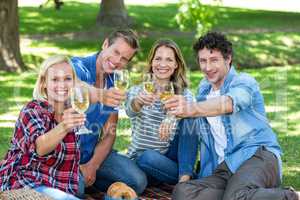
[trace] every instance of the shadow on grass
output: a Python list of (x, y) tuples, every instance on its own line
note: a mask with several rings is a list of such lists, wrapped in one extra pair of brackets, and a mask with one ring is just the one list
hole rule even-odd
[(283, 160), (283, 184), (286, 185), (292, 186), (298, 190), (300, 190), (300, 181), (299, 176), (300, 178), (300, 169), (299, 165), (300, 161), (300, 152), (299, 148), (300, 140), (300, 134), (296, 136), (289, 136), (285, 134), (279, 134), (279, 141), (283, 151), (282, 162)]
[[(46, 7), (42, 9), (35, 7), (19, 7), (20, 19), (20, 30), (21, 34), (54, 33), (59, 33), (93, 29), (95, 25), (96, 19), (99, 9), (99, 3), (82, 3), (74, 1), (70, 1), (65, 4), (60, 11), (55, 10), (51, 7)], [(271, 11), (252, 10), (236, 8), (213, 7), (218, 14), (217, 17), (217, 23), (214, 28), (223, 31), (231, 31), (244, 29), (249, 30), (270, 30), (268, 31), (280, 30), (285, 31), (290, 29), (299, 30), (299, 25), (300, 13), (277, 12)], [(164, 31), (177, 30), (178, 26), (175, 20), (176, 13), (178, 13), (177, 4), (159, 4), (155, 5), (127, 5), (128, 14), (134, 19), (134, 24), (133, 28), (140, 31), (147, 30)]]
[(218, 17), (217, 23), (214, 28), (223, 31), (225, 30), (230, 32), (235, 31), (251, 30), (257, 32), (270, 31), (268, 32), (281, 30), (282, 31), (299, 31), (300, 27), (298, 26), (300, 17), (300, 13), (284, 12), (274, 11), (252, 10), (248, 9), (223, 7), (219, 7), (215, 9), (217, 9), (218, 13), (217, 17)]
[(93, 27), (95, 23), (97, 14), (99, 8), (99, 4), (87, 3), (80, 3), (73, 1), (75, 2), (68, 2), (68, 4), (64, 5), (60, 11), (55, 10), (51, 7), (47, 7), (40, 9), (37, 7), (23, 7), (19, 8), (20, 22), (20, 34), (35, 34), (56, 33), (69, 32), (83, 30), (87, 30)]
[(7, 127), (1, 127), (0, 130), (0, 160), (4, 157), (6, 153), (9, 148), (11, 140), (11, 138), (13, 134), (13, 128)]
[[(281, 66), (289, 64), (300, 63), (300, 56), (296, 56), (300, 54), (300, 33), (269, 33), (267, 34), (233, 34), (229, 35), (233, 42), (235, 51), (234, 60), (234, 65), (240, 68), (260, 68), (266, 66)], [(151, 47), (155, 41), (161, 38), (169, 38), (174, 40), (182, 50), (184, 57), (189, 68), (196, 71), (198, 67), (195, 61), (195, 56), (192, 47), (194, 40), (192, 37), (184, 36), (169, 35), (165, 31), (152, 36), (151, 34), (144, 36), (142, 33), (140, 39), (141, 49), (130, 65), (135, 67), (137, 71), (142, 71), (142, 69), (145, 65)], [(100, 47), (104, 38), (102, 34), (102, 37), (92, 38), (90, 37), (78, 39), (74, 38), (66, 39), (65, 38), (52, 40), (36, 40), (31, 43), (30, 48), (42, 49), (44, 48), (47, 53), (47, 48), (56, 48), (55, 53), (62, 54), (66, 54), (71, 56), (86, 55), (100, 50)], [(29, 63), (34, 62), (34, 66), (38, 66), (41, 59), (32, 54), (28, 54), (24, 57)]]
[(2, 76), (2, 79), (0, 79), (0, 97), (1, 95), (0, 104), (0, 113), (4, 113), (10, 111), (12, 107), (16, 107), (17, 105), (17, 109), (19, 109), (23, 107), (24, 103), (30, 100), (31, 99), (34, 85), (37, 77), (36, 74), (37, 73), (25, 72), (21, 74), (13, 73), (6, 73), (0, 72), (0, 76)]
[[(233, 40), (235, 50), (234, 63), (239, 67), (258, 67), (276, 65), (276, 66), (289, 64), (300, 63), (300, 43), (300, 29), (298, 25), (300, 17), (300, 13), (294, 13), (252, 10), (233, 8), (214, 7), (219, 14), (218, 21), (214, 29), (224, 31), (229, 33), (229, 37)], [(70, 55), (83, 55), (89, 53), (98, 51), (104, 38), (103, 32), (108, 32), (105, 28), (95, 29), (95, 22), (99, 7), (99, 3), (82, 3), (70, 1), (63, 7), (61, 11), (56, 11), (52, 7), (41, 9), (34, 7), (20, 7), (20, 30), (21, 34), (41, 34), (36, 39), (32, 38), (33, 43), (29, 46), (40, 48), (56, 47), (58, 50), (54, 52)], [(127, 5), (128, 14), (134, 18), (135, 22), (133, 27), (140, 34), (142, 51), (134, 58), (132, 66), (138, 69), (135, 70), (140, 72), (145, 65), (148, 53), (154, 41), (160, 38), (170, 38), (176, 41), (182, 50), (187, 63), (190, 69), (197, 69), (194, 55), (192, 51), (192, 45), (194, 41), (193, 32), (182, 32), (178, 31), (178, 26), (175, 21), (175, 16), (177, 12), (177, 4), (160, 4), (151, 6), (133, 5)], [(24, 54), (23, 57), (26, 63), (38, 66), (41, 61), (41, 57), (29, 54)], [(60, 36), (61, 33), (72, 33), (70, 37)], [(76, 34), (76, 32), (82, 32), (82, 34)], [(53, 33), (60, 33), (54, 36)]]

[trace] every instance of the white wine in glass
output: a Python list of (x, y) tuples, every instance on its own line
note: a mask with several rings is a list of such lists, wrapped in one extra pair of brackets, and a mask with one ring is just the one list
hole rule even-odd
[(167, 83), (169, 84), (164, 84), (161, 89), (162, 91), (160, 93), (159, 97), (162, 103), (163, 103), (173, 96), (175, 94), (174, 89), (173, 83), (171, 82)]
[[(128, 71), (124, 69), (125, 70), (115, 70), (114, 73), (114, 84), (115, 88), (116, 88), (125, 92), (128, 89), (129, 85), (129, 73)], [(120, 108), (114, 108), (117, 110)], [(122, 105), (119, 106), (122, 107)]]
[(154, 94), (155, 92), (155, 86), (152, 78), (152, 74), (150, 73), (145, 73), (143, 76), (143, 87), (144, 91), (148, 94)]
[[(173, 96), (174, 94), (175, 96), (175, 92), (173, 82), (169, 82), (168, 84), (164, 84), (161, 89), (162, 91), (160, 93), (159, 97), (162, 103), (163, 103)], [(167, 114), (167, 115), (164, 121), (166, 122), (164, 123), (173, 123), (176, 119), (173, 115)]]
[[(76, 85), (72, 88), (71, 89), (71, 104), (72, 108), (78, 112), (78, 113), (83, 114), (88, 109), (89, 105), (89, 92), (88, 88), (83, 85), (79, 84), (74, 84)], [(88, 134), (93, 132), (89, 130), (83, 125), (80, 128), (77, 132), (76, 130), (76, 134), (80, 135), (81, 134)]]

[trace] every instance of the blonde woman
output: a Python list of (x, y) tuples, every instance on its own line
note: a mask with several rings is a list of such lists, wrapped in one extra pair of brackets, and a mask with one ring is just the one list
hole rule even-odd
[[(147, 94), (143, 89), (143, 85), (132, 87), (129, 91), (126, 104), (126, 111), (131, 120), (132, 130), (132, 141), (128, 149), (127, 155), (136, 161), (137, 165), (145, 172), (150, 182), (163, 182), (171, 184), (175, 184), (179, 181), (189, 179), (193, 173), (193, 160), (185, 160), (187, 163), (181, 163), (183, 151), (179, 152), (178, 149), (181, 142), (190, 142), (194, 138), (185, 136), (180, 134), (183, 125), (179, 122), (177, 126), (177, 132), (175, 127), (170, 126), (170, 123), (165, 123), (166, 113), (162, 103), (157, 97), (159, 93)], [(193, 101), (193, 94), (187, 89), (186, 70), (186, 66), (180, 50), (174, 41), (164, 39), (156, 42), (151, 49), (149, 56), (149, 63), (146, 72), (151, 73), (156, 86), (161, 86), (173, 82), (175, 95), (183, 95), (189, 101)]]
[(26, 104), (20, 113), (16, 123), (13, 137), (11, 142), (11, 146), (4, 159), (0, 164), (0, 190), (2, 191), (27, 187), (33, 188), (37, 191), (48, 195), (55, 199), (77, 199), (74, 195), (78, 194), (79, 172), (79, 147), (77, 142), (78, 138), (73, 131), (75, 127), (83, 125), (85, 121), (85, 115), (76, 113), (72, 108), (64, 110), (64, 105), (67, 100), (70, 89), (73, 85), (75, 80), (75, 74), (67, 57), (58, 55), (51, 57), (43, 62), (34, 91), (33, 100)]

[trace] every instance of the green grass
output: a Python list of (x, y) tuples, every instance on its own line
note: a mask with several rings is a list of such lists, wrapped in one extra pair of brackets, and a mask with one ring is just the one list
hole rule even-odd
[[(300, 180), (296, 177), (300, 177), (300, 170), (299, 166), (300, 160), (300, 152), (298, 146), (300, 142), (300, 133), (299, 135), (300, 126), (298, 122), (300, 119), (300, 97), (298, 94), (300, 90), (299, 81), (300, 65), (290, 66), (272, 67), (261, 69), (253, 69), (241, 70), (249, 73), (259, 81), (265, 100), (268, 117), (274, 130), (277, 134), (284, 153), (283, 157), (284, 177), (283, 175), (284, 184), (288, 185), (292, 185), (299, 190), (300, 188)], [(13, 131), (14, 122), (17, 115), (23, 104), (31, 99), (32, 91), (36, 77), (36, 72), (26, 72), (21, 75), (16, 73), (12, 73), (0, 72), (0, 90), (1, 94), (0, 107), (0, 158), (7, 151)], [(117, 139), (114, 147), (120, 151), (125, 152), (127, 147), (130, 142), (130, 136), (131, 132), (129, 119), (123, 118), (118, 122), (117, 135)], [(195, 93), (199, 82), (203, 76), (198, 72), (193, 72), (188, 75), (189, 77), (191, 90)]]
[[(265, 100), (268, 117), (274, 130), (277, 134), (283, 150), (284, 184), (291, 185), (300, 191), (300, 154), (298, 146), (300, 142), (300, 98), (299, 94), (300, 88), (300, 28), (299, 24), (300, 13), (294, 13), (241, 9), (236, 8), (214, 7), (218, 13), (217, 22), (213, 29), (226, 32), (234, 44), (234, 64), (242, 71), (250, 72), (260, 83)], [(13, 131), (14, 123), (19, 111), (24, 104), (31, 99), (32, 90), (36, 79), (36, 71), (42, 60), (53, 54), (80, 55), (85, 55), (99, 50), (104, 37), (112, 29), (103, 27), (94, 27), (99, 8), (99, 1), (86, 3), (82, 0), (80, 1), (64, 0), (65, 4), (61, 11), (57, 11), (50, 5), (42, 9), (35, 7), (19, 7), (22, 58), (32, 71), (28, 71), (21, 74), (0, 72), (0, 158), (7, 151)], [(141, 50), (129, 66), (132, 70), (141, 71), (146, 64), (147, 55), (151, 46), (156, 39), (163, 37), (171, 38), (177, 42), (182, 51), (190, 69), (197, 69), (191, 46), (194, 40), (194, 31), (180, 31), (174, 17), (177, 12), (177, 4), (160, 4), (156, 5), (127, 5), (128, 13), (134, 20), (133, 28), (137, 31), (140, 37)], [(130, 123), (128, 119), (120, 119), (117, 130), (117, 139), (114, 147), (124, 153), (130, 141)], [(202, 76), (199, 72), (191, 72), (188, 74), (191, 89), (194, 93)], [(135, 74), (135, 79), (138, 79), (138, 74)], [(269, 66), (274, 67), (263, 68)]]
[[(275, 65), (279, 66), (289, 64), (300, 63), (300, 42), (300, 28), (298, 25), (300, 18), (300, 13), (294, 13), (267, 11), (251, 10), (235, 8), (213, 7), (218, 11), (217, 22), (213, 29), (227, 32), (229, 37), (234, 41), (235, 54), (234, 59), (235, 65), (239, 67), (261, 67)], [(71, 55), (83, 55), (87, 53), (94, 52), (98, 50), (106, 34), (111, 30), (103, 27), (95, 27), (95, 22), (99, 7), (99, 3), (83, 3), (72, 1), (67, 1), (62, 10), (58, 12), (51, 7), (40, 9), (36, 7), (20, 7), (20, 29), (21, 35), (27, 35), (31, 43), (24, 45), (23, 58), (26, 64), (35, 67), (45, 58), (54, 53), (61, 53)], [(194, 40), (194, 32), (183, 32), (179, 31), (175, 19), (177, 8), (177, 4), (161, 4), (152, 6), (134, 5), (128, 5), (127, 10), (134, 20), (133, 28), (137, 31), (140, 36), (141, 46), (141, 51), (135, 59), (133, 63), (134, 67), (139, 68), (144, 66), (149, 50), (156, 39), (167, 37), (176, 41), (181, 48), (188, 65), (192, 69), (196, 69), (192, 48)], [(44, 48), (44, 53), (39, 53), (40, 57), (31, 51), (39, 51)], [(69, 34), (62, 35), (64, 32)]]
[[(85, 3), (73, 1), (67, 1), (61, 11), (57, 11), (51, 6), (40, 9), (36, 7), (20, 7), (20, 30), (21, 34), (37, 34), (70, 32), (75, 31), (80, 31), (93, 28), (99, 9), (99, 3)], [(217, 23), (214, 28), (215, 29), (227, 31), (242, 30), (255, 30), (262, 29), (266, 31), (289, 30), (299, 31), (300, 29), (299, 25), (300, 13), (293, 13), (273, 11), (254, 10), (237, 8), (213, 7), (217, 13)], [(161, 4), (157, 5), (128, 5), (127, 8), (129, 14), (134, 20), (134, 28), (141, 31), (171, 31), (169, 30), (178, 31), (178, 26), (175, 19), (177, 11), (177, 4)]]

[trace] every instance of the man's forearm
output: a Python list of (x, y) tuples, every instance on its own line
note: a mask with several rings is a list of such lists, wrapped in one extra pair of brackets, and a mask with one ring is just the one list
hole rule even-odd
[(92, 104), (100, 102), (104, 102), (102, 101), (103, 95), (103, 89), (97, 88), (93, 86), (90, 85), (89, 87), (90, 101)]
[(115, 139), (115, 135), (112, 135), (108, 134), (98, 143), (94, 151), (94, 154), (90, 162), (94, 164), (93, 165), (97, 166), (97, 168), (99, 168), (108, 155), (110, 153), (114, 143)]
[(227, 96), (222, 96), (214, 98), (202, 102), (198, 102), (196, 105), (196, 108), (191, 108), (194, 109), (195, 109), (194, 116), (192, 117), (209, 116), (216, 116), (231, 113), (233, 112), (233, 103), (231, 98)]

